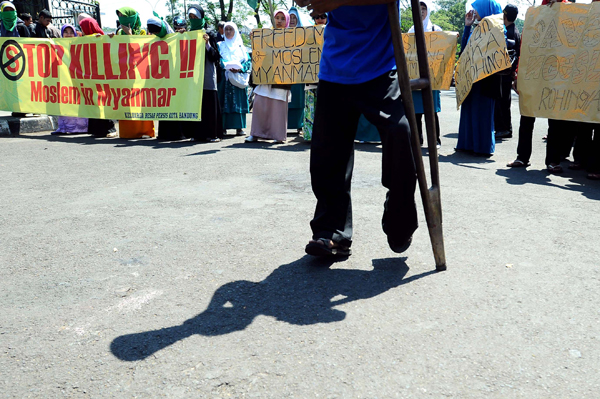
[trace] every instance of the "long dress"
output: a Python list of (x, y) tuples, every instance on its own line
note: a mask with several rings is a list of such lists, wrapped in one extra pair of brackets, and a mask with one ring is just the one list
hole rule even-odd
[[(141, 138), (145, 136), (150, 137), (155, 137), (155, 132), (154, 121), (150, 120), (119, 120), (119, 137), (121, 138), (132, 139)], [(138, 30), (134, 29), (134, 35), (138, 34), (141, 35), (146, 35), (146, 31), (142, 29)], [(121, 31), (121, 36), (125, 33)]]
[[(497, 101), (491, 96), (484, 95), (485, 92), (496, 91), (500, 94), (500, 83), (498, 80), (498, 87), (492, 87), (497, 76), (492, 75), (473, 84), (471, 91), (467, 96), (461, 106), (460, 113), (460, 123), (458, 129), (458, 142), (456, 145), (456, 150), (473, 151), (479, 154), (488, 155), (493, 154), (496, 147), (496, 139), (494, 133), (494, 109)], [(477, 9), (477, 13), (483, 18), (494, 13), (499, 9), (502, 13), (502, 9), (498, 3), (494, 1), (489, 1), (490, 5), (485, 13)], [(471, 34), (472, 26), (465, 26), (461, 48), (464, 49), (469, 41)]]
[[(221, 60), (221, 80), (218, 85), (218, 90), (223, 122), (223, 129), (246, 129), (246, 117), (249, 110), (249, 106), (247, 92), (246, 88), (239, 88), (230, 83), (226, 76), (225, 66), (223, 60)], [(251, 60), (249, 59), (242, 64), (242, 72), (248, 72), (251, 67)]]
[(217, 47), (216, 37), (211, 35), (209, 42), (211, 47), (206, 51), (205, 64), (202, 105), (201, 118), (201, 122), (189, 121), (185, 121), (181, 122), (184, 135), (196, 141), (202, 141), (217, 140), (223, 138), (223, 127), (221, 109), (219, 102), (217, 87), (217, 71), (216, 64), (220, 62), (220, 56)]
[(473, 151), (477, 153), (489, 155), (494, 153), (495, 149), (494, 115), (495, 101), (493, 98), (487, 97), (481, 93), (482, 84), (481, 81), (473, 84), (471, 91), (464, 101), (461, 107), (458, 141), (456, 149), (461, 150)]
[(303, 128), (304, 124), (305, 104), (305, 95), (304, 84), (293, 84), (291, 90), (291, 101), (288, 105), (288, 123), (287, 128), (290, 129), (294, 129), (294, 130)]
[(256, 138), (276, 140), (277, 141), (285, 141), (287, 138), (287, 109), (290, 98), (290, 90), (279, 88), (273, 85), (259, 85), (255, 90), (255, 96), (251, 131), (250, 135)]

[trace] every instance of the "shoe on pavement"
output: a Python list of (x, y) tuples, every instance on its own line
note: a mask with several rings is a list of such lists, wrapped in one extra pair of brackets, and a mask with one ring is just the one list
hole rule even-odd
[(248, 142), (254, 142), (258, 141), (258, 138), (255, 137), (251, 135), (249, 136), (243, 141)]
[(398, 242), (392, 238), (393, 237), (388, 236), (388, 243), (390, 247), (391, 250), (396, 253), (402, 253), (406, 251), (410, 246), (412, 242), (412, 234), (410, 237), (402, 242)]
[(495, 138), (512, 138), (512, 132), (508, 131), (501, 131), (495, 133)]

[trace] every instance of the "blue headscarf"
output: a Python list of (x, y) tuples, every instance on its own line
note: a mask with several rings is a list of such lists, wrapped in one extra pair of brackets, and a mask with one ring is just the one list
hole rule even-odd
[[(501, 5), (495, 0), (477, 0), (471, 4), (473, 8), (482, 19), (491, 16), (491, 15), (502, 14), (503, 12)], [(471, 27), (469, 34), (469, 39), (475, 27)], [(504, 33), (506, 37), (506, 28), (504, 28)]]
[(501, 5), (495, 0), (477, 0), (472, 4), (473, 10), (474, 8), (482, 19), (489, 16), (498, 14), (502, 14), (503, 11)]
[(288, 12), (289, 12), (290, 15), (293, 14), (295, 15), (297, 19), (297, 23), (296, 27), (302, 27), (303, 25), (298, 11), (296, 7), (291, 7)]

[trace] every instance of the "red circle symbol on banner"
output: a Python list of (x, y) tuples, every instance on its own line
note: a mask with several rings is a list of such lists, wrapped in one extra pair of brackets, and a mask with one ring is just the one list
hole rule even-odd
[(3, 74), (8, 80), (15, 81), (19, 80), (23, 75), (25, 71), (25, 66), (26, 58), (23, 50), (19, 43), (13, 40), (7, 40), (2, 46), (0, 50), (1, 59), (0, 64), (0, 68)]

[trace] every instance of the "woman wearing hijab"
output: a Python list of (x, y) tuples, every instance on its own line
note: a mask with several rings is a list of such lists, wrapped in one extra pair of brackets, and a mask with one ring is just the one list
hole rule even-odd
[[(54, 135), (75, 134), (88, 132), (88, 119), (86, 118), (59, 116), (58, 119), (58, 129), (50, 134)], [(61, 29), (61, 38), (72, 38), (77, 37), (76, 30), (74, 26), (66, 24)]]
[(138, 12), (134, 9), (130, 7), (122, 7), (116, 11), (119, 21), (121, 28), (117, 34), (122, 35), (146, 35), (146, 31), (142, 29), (140, 20)]
[(98, 23), (93, 17), (87, 17), (79, 20), (79, 24), (82, 30), (84, 36), (93, 35), (105, 35), (104, 31), (100, 27)]
[(246, 135), (243, 129), (246, 129), (246, 115), (249, 111), (249, 107), (246, 88), (235, 87), (228, 79), (228, 74), (243, 73), (249, 72), (251, 68), (251, 61), (244, 45), (236, 24), (232, 22), (227, 22), (224, 27), (225, 40), (218, 43), (219, 52), (221, 57), (220, 65), (222, 70), (222, 78), (219, 84), (219, 95), (220, 103), (223, 115), (223, 129), (224, 133), (228, 129), (236, 129), (236, 134), (242, 136)]
[[(158, 123), (157, 140), (166, 141), (177, 141), (184, 140), (187, 138), (183, 133), (184, 121), (159, 120)], [(148, 34), (155, 35), (160, 38), (164, 38), (167, 34), (174, 33), (173, 29), (164, 21), (157, 17), (150, 17), (147, 22), (147, 26)]]
[[(99, 138), (106, 137), (110, 134), (116, 132), (115, 128), (114, 121), (109, 119), (90, 119), (88, 121), (88, 125), (87, 132), (94, 137)], [(95, 19), (91, 17), (86, 17), (78, 20), (84, 36), (88, 36), (93, 35), (97, 36), (105, 34)]]
[(82, 26), (81, 25), (81, 21), (84, 19), (88, 18), (92, 18), (92, 16), (86, 13), (82, 13), (78, 15), (77, 20), (78, 25)]
[(154, 16), (154, 17), (149, 18), (147, 22), (148, 34), (156, 35), (158, 37), (162, 39), (168, 34), (174, 33), (174, 31), (166, 22), (159, 18)]
[[(495, 93), (500, 91), (500, 83), (493, 75), (473, 84), (470, 92), (464, 101), (461, 107), (458, 142), (455, 150), (464, 151), (472, 151), (479, 154), (489, 156), (495, 151), (494, 123)], [(461, 48), (464, 49), (469, 41), (472, 30), (472, 26), (476, 20), (480, 21), (484, 18), (493, 15), (502, 13), (502, 8), (496, 0), (477, 0), (472, 4), (473, 9), (466, 14), (464, 31)], [(496, 81), (498, 87), (494, 86)]]
[[(119, 137), (128, 139), (143, 138), (144, 136), (151, 137), (155, 137), (154, 121), (140, 120), (121, 120), (119, 123)], [(120, 35), (146, 35), (146, 31), (142, 29), (139, 14), (132, 7), (123, 7), (116, 10), (121, 26), (121, 30), (117, 33)]]
[[(217, 88), (217, 66), (221, 58), (214, 33), (209, 34), (205, 32), (203, 36), (205, 43), (205, 57), (201, 122), (183, 121), (181, 125), (183, 130), (183, 133), (193, 141), (204, 141), (217, 142), (221, 140), (223, 132), (223, 125), (218, 93)], [(190, 23), (190, 31), (205, 30), (207, 21), (203, 8), (198, 5), (191, 5), (188, 10), (188, 15)]]
[[(259, 141), (257, 139), (267, 139), (274, 140), (274, 143), (279, 144), (284, 143), (287, 138), (287, 131), (288, 103), (291, 99), (290, 90), (291, 85), (258, 85), (255, 90), (255, 95), (251, 131), (251, 135), (244, 141), (249, 142)], [(275, 28), (286, 28), (289, 26), (290, 16), (285, 10), (277, 10), (274, 16), (275, 22)]]
[[(293, 84), (291, 90), (291, 101), (288, 105), (288, 122), (287, 129), (296, 129), (300, 135), (304, 124), (304, 115), (305, 99), (304, 84)], [(289, 11), (290, 19), (289, 28), (303, 27), (297, 8), (291, 7)]]
[[(412, 93), (413, 100), (417, 122), (418, 131), (421, 144), (423, 144), (423, 138), (422, 119), (424, 111), (422, 96), (421, 90), (414, 90)], [(431, 8), (426, 1), (420, 1), (421, 16), (422, 16), (424, 32), (443, 31), (440, 27), (432, 23), (430, 19)], [(437, 147), (440, 149), (441, 145), (439, 123), (438, 112), (441, 112), (441, 107), (440, 90), (432, 90), (433, 96), (435, 116), (435, 121), (437, 136)], [(408, 33), (414, 33), (414, 25), (409, 29)]]

